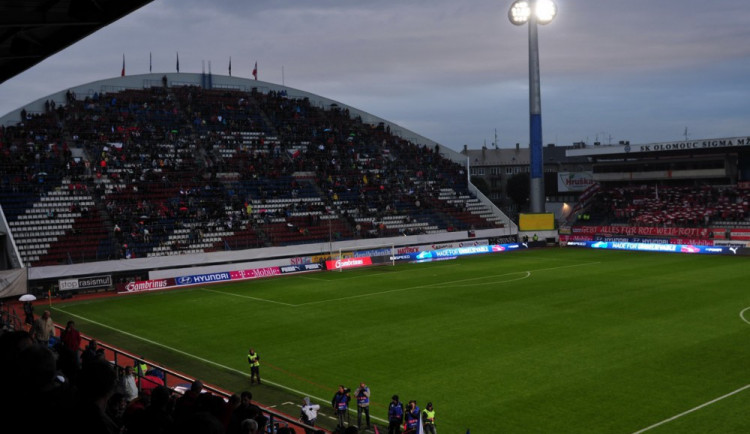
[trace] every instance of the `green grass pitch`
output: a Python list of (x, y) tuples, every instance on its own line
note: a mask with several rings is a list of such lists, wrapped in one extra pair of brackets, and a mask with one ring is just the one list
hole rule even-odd
[(234, 392), (249, 389), (246, 353), (251, 345), (261, 354), (263, 380), (282, 387), (263, 386), (253, 390), (259, 402), (299, 400), (301, 393), (329, 401), (339, 383), (354, 388), (363, 380), (372, 390), (372, 415), (385, 420), (390, 395), (397, 394), (405, 401), (416, 399), (420, 408), (432, 400), (437, 413), (437, 429), (442, 433), (565, 433), (718, 433), (749, 432), (750, 376), (750, 309), (750, 263), (747, 258), (570, 249), (541, 249), (435, 262), (288, 276), (227, 284), (55, 304), (53, 314), (59, 323), (74, 318), (83, 332)]

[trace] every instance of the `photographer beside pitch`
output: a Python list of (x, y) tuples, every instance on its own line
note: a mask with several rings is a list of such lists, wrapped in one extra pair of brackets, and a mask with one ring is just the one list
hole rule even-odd
[(407, 406), (407, 409), (405, 413), (405, 429), (404, 434), (415, 434), (419, 428), (420, 418), (420, 409), (415, 400), (410, 400)]
[(401, 425), (403, 422), (404, 413), (404, 409), (403, 405), (399, 400), (398, 395), (393, 395), (391, 403), (389, 404), (388, 413), (389, 426), (388, 427), (388, 434), (401, 434)]
[(370, 391), (366, 384), (362, 382), (355, 391), (354, 394), (357, 400), (357, 415), (358, 425), (359, 429), (362, 429), (362, 414), (365, 413), (366, 424), (366, 428), (370, 430), (370, 416), (369, 407)]
[(340, 385), (338, 389), (331, 402), (333, 408), (336, 413), (338, 420), (338, 428), (345, 429), (344, 418), (346, 416), (348, 416), (348, 404), (351, 398), (350, 393), (350, 389), (342, 385)]

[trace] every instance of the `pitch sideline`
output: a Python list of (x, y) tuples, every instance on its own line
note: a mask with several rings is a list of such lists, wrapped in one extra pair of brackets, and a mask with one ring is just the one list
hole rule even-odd
[(750, 384), (747, 385), (700, 405), (681, 413), (647, 427), (637, 431), (632, 434), (640, 434), (670, 422), (706, 407), (724, 399), (739, 393), (749, 388), (750, 388)]
[[(235, 369), (201, 357), (163, 344), (110, 326), (67, 311), (59, 308), (53, 308), (56, 310), (91, 323), (114, 331), (130, 337), (174, 352), (217, 367), (243, 376), (249, 379), (249, 374), (243, 371)], [(318, 401), (329, 404), (330, 400), (318, 397), (304, 392), (264, 378), (264, 382), (274, 386), (302, 396), (307, 396)], [(371, 419), (374, 419), (384, 423), (389, 421), (379, 417), (371, 415)], [(351, 413), (355, 409), (350, 409)]]

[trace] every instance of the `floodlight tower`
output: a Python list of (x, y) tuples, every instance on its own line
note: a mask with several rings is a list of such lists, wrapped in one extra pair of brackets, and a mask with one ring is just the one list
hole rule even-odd
[(553, 0), (515, 0), (511, 6), (508, 15), (512, 24), (520, 26), (528, 23), (529, 35), (529, 73), (530, 139), (530, 212), (535, 213), (545, 213), (544, 173), (541, 108), (539, 61), (538, 39), (537, 24), (547, 24), (553, 20), (557, 13), (557, 8)]

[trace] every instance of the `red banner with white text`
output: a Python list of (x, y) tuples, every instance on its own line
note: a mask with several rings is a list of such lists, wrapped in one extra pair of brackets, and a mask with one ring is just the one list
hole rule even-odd
[(641, 236), (650, 236), (673, 237), (706, 239), (710, 237), (711, 231), (707, 228), (649, 227), (627, 226), (574, 226), (572, 229), (572, 234), (579, 235), (599, 235), (603, 234), (614, 235)]

